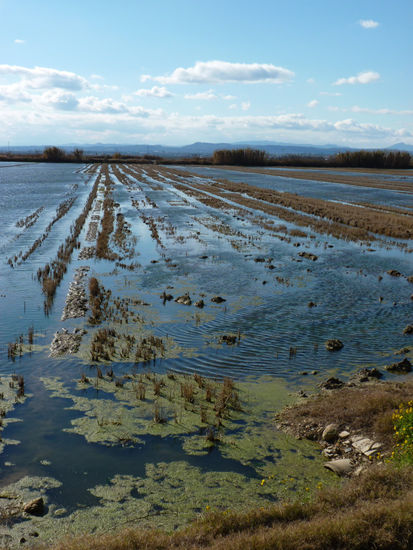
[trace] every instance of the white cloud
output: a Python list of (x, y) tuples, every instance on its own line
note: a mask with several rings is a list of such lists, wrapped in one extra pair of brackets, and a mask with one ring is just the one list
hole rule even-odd
[(151, 89), (140, 89), (133, 94), (139, 97), (148, 97), (167, 98), (172, 97), (175, 95), (164, 87), (153, 86)]
[(185, 68), (180, 67), (174, 70), (170, 76), (159, 76), (143, 75), (140, 79), (144, 82), (148, 80), (154, 80), (164, 84), (213, 83), (240, 82), (243, 83), (255, 83), (259, 82), (278, 83), (284, 83), (290, 81), (294, 77), (294, 73), (287, 69), (269, 64), (262, 64), (254, 63), (250, 64), (242, 63), (233, 63), (215, 60), (216, 61), (196, 62), (193, 67)]
[(316, 107), (319, 103), (319, 101), (315, 99), (314, 99), (309, 102), (308, 102), (307, 106), (311, 108), (312, 108)]
[(92, 74), (91, 73), (90, 78), (95, 79), (103, 80), (103, 77), (101, 75), (97, 74)]
[(42, 89), (53, 88), (58, 88), (70, 90), (80, 90), (88, 87), (88, 83), (86, 79), (74, 73), (66, 71), (42, 67), (34, 67), (33, 69), (25, 67), (13, 65), (2, 64), (0, 67), (0, 76), (17, 76), (22, 78), (22, 82), (26, 88)]
[(379, 24), (378, 22), (371, 19), (367, 20), (359, 20), (359, 24), (364, 28), (366, 29), (370, 29), (375, 28), (379, 26)]
[(222, 95), (221, 98), (226, 101), (232, 101), (236, 99), (237, 99), (237, 97), (232, 95), (228, 95), (230, 94), (226, 95)]
[(13, 83), (15, 84), (4, 85), (0, 85), (0, 101), (11, 103), (27, 102), (31, 102), (32, 99), (30, 94), (21, 87), (20, 83)]
[(209, 91), (195, 93), (193, 94), (185, 94), (184, 98), (186, 99), (195, 100), (204, 100), (208, 101), (211, 100), (218, 99), (218, 97), (214, 92), (214, 90), (207, 90)]
[[(16, 109), (0, 106), (0, 115), (2, 122), (0, 129), (0, 140), (13, 138), (14, 142), (26, 143), (30, 134), (32, 143), (43, 143), (50, 140), (50, 135), (59, 144), (68, 140), (113, 142), (124, 143), (141, 140), (151, 142), (187, 143), (201, 139), (212, 141), (226, 140), (265, 139), (285, 139), (298, 140), (315, 143), (323, 143), (326, 139), (355, 146), (379, 146), (401, 137), (412, 140), (413, 134), (411, 130), (401, 127), (395, 129), (373, 124), (363, 123), (350, 118), (333, 122), (326, 120), (307, 117), (299, 113), (287, 113), (282, 115), (258, 116), (244, 114), (224, 116), (194, 114), (190, 116), (177, 113), (167, 113), (162, 110), (146, 110), (139, 106), (135, 107), (123, 106), (108, 98), (106, 102), (97, 98), (89, 98), (83, 101), (79, 98), (79, 105), (72, 110), (56, 108), (50, 103), (20, 106)], [(66, 101), (70, 100), (70, 92), (63, 92), (61, 96), (55, 96), (55, 103), (65, 103), (64, 94), (68, 93)]]
[(244, 111), (246, 111), (250, 109), (251, 105), (252, 104), (248, 101), (246, 102), (242, 102), (241, 105), (241, 109)]
[(237, 104), (230, 104), (228, 108), (229, 110), (233, 110), (237, 109)]
[(16, 44), (25, 44), (26, 41), (22, 39), (15, 39), (14, 42)]
[(314, 83), (315, 85), (315, 79), (311, 77), (312, 78), (308, 78), (306, 82), (309, 84), (313, 85)]
[(376, 81), (380, 78), (380, 74), (376, 72), (369, 71), (359, 73), (357, 76), (353, 76), (346, 78), (341, 78), (334, 82), (333, 85), (354, 84), (367, 84)]
[(67, 92), (60, 90), (49, 90), (51, 91), (44, 92), (40, 98), (40, 102), (55, 109), (60, 110), (71, 111), (77, 108), (79, 104), (79, 102), (75, 95), (71, 92)]

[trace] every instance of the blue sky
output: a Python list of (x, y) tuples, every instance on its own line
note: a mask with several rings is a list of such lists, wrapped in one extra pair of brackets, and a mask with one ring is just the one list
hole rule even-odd
[(0, 145), (87, 143), (142, 143), (180, 145), (198, 141), (270, 140), (294, 143), (322, 144), (331, 143), (368, 147), (385, 146), (401, 141), (413, 144), (413, 78), (411, 69), (413, 48), (413, 2), (409, 0), (383, 1), (357, 0), (270, 0), (117, 0), (50, 1), (46, 0), (0, 0)]

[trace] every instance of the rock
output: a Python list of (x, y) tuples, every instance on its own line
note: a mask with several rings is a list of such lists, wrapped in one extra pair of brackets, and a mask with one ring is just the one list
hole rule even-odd
[(399, 271), (392, 269), (393, 270), (388, 270), (387, 273), (388, 274), (391, 276), (396, 277), (401, 277), (401, 273)]
[(346, 430), (341, 431), (338, 435), (338, 436), (340, 439), (344, 439), (348, 437), (350, 434), (351, 433)]
[(254, 262), (259, 263), (263, 263), (265, 262), (265, 258), (258, 257), (254, 259)]
[(174, 297), (170, 294), (166, 294), (165, 291), (160, 295), (160, 297), (164, 302), (169, 301), (171, 301), (173, 298)]
[(323, 431), (322, 436), (322, 440), (327, 441), (327, 442), (331, 443), (337, 440), (338, 436), (338, 428), (337, 424), (333, 423), (332, 423), (328, 425), (327, 425)]
[(404, 328), (403, 333), (404, 334), (412, 334), (413, 332), (413, 325), (408, 325)]
[(40, 535), (39, 534), (37, 531), (31, 531), (30, 533), (29, 531), (29, 536), (36, 538)]
[(398, 355), (403, 355), (409, 353), (411, 348), (407, 347), (404, 347), (393, 354)]
[(220, 342), (225, 343), (228, 345), (233, 345), (236, 343), (237, 337), (234, 335), (224, 335), (220, 338)]
[(324, 389), (330, 390), (337, 389), (342, 387), (346, 384), (345, 383), (339, 379), (335, 377), (331, 377), (319, 385), (321, 386), (320, 387)]
[(217, 303), (221, 303), (226, 301), (227, 300), (219, 296), (215, 296), (211, 298), (211, 302)]
[(337, 460), (332, 460), (324, 464), (324, 467), (332, 471), (340, 476), (344, 476), (348, 475), (352, 471), (353, 467), (350, 459), (335, 459)]
[(200, 255), (200, 259), (206, 259), (209, 257), (206, 255), (202, 255), (201, 257)]
[(412, 276), (408, 276), (407, 279), (407, 280), (409, 283), (413, 283), (413, 274)]
[(309, 302), (307, 303), (309, 304), (307, 304), (309, 308), (317, 307), (317, 304), (315, 302), (311, 301)]
[(385, 369), (390, 372), (401, 373), (403, 373), (402, 374), (411, 372), (412, 368), (411, 362), (406, 358), (405, 357), (402, 361), (386, 366)]
[(314, 254), (306, 252), (300, 252), (297, 254), (301, 257), (307, 258), (308, 259), (314, 261), (318, 260), (318, 256), (317, 256)]
[(314, 370), (310, 373), (313, 375), (317, 375), (318, 373), (318, 371), (316, 370)]
[(360, 474), (364, 471), (364, 467), (361, 465), (359, 466), (354, 470), (353, 475), (356, 476), (360, 476)]
[(181, 304), (190, 306), (192, 303), (192, 301), (188, 293), (185, 294), (175, 299), (175, 302)]
[(352, 381), (358, 382), (363, 383), (361, 382), (366, 382), (372, 379), (378, 379), (382, 378), (383, 374), (377, 368), (373, 367), (374, 368), (363, 368), (358, 371), (351, 377)]
[(368, 438), (359, 437), (361, 438), (353, 438), (352, 442), (353, 448), (354, 448), (361, 453), (366, 455), (370, 450), (374, 444), (374, 443), (375, 442)]
[(199, 308), (203, 308), (204, 306), (204, 301), (201, 299), (202, 300), (198, 300), (197, 303), (196, 301), (194, 305)]
[(325, 342), (325, 346), (328, 351), (337, 351), (341, 349), (342, 349), (344, 344), (338, 339), (330, 339)]
[(328, 458), (332, 458), (335, 454), (334, 450), (330, 447), (329, 447), (325, 449), (324, 449), (321, 454), (325, 457)]
[(26, 513), (31, 515), (40, 516), (44, 514), (45, 510), (44, 501), (42, 497), (39, 497), (25, 504), (23, 509)]

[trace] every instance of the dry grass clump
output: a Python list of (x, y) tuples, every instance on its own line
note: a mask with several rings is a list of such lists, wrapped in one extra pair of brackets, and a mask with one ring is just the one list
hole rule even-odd
[(109, 249), (109, 239), (114, 227), (114, 210), (115, 204), (111, 196), (111, 183), (107, 175), (105, 193), (105, 198), (103, 202), (103, 216), (101, 222), (101, 230), (97, 236), (96, 249), (96, 257), (102, 259), (115, 260), (118, 258), (116, 254)]
[(274, 190), (261, 188), (244, 183), (237, 183), (221, 179), (220, 184), (223, 189), (239, 194), (245, 193), (252, 198), (275, 204), (332, 221), (344, 225), (388, 236), (407, 239), (413, 237), (413, 217), (389, 212), (378, 212), (369, 208), (362, 208), (309, 197), (304, 197), (290, 193), (280, 193)]
[(105, 290), (104, 286), (99, 284), (98, 280), (94, 277), (89, 278), (89, 302), (90, 306), (91, 314), (88, 321), (91, 325), (96, 325), (101, 322), (103, 317), (106, 317), (108, 309), (108, 304), (111, 293), (111, 289)]
[(47, 315), (53, 303), (57, 287), (59, 286), (67, 270), (67, 266), (75, 249), (80, 246), (78, 239), (93, 203), (96, 197), (102, 172), (98, 176), (81, 213), (72, 225), (70, 234), (59, 248), (55, 259), (41, 268), (38, 269), (37, 276), (42, 285), (42, 290), (45, 295), (44, 310)]
[(362, 430), (364, 435), (376, 437), (390, 448), (393, 442), (393, 425), (392, 414), (399, 404), (410, 400), (413, 393), (413, 381), (401, 383), (378, 383), (357, 387), (345, 387), (335, 391), (326, 392), (284, 410), (277, 416), (279, 420), (298, 426), (304, 423), (307, 426), (311, 425), (324, 426), (332, 422), (348, 426), (353, 430)]
[(359, 478), (348, 480), (343, 486), (319, 490), (312, 500), (302, 499), (244, 512), (213, 510), (208, 511), (186, 529), (170, 534), (159, 531), (139, 529), (139, 525), (130, 529), (99, 536), (85, 536), (62, 541), (53, 546), (53, 550), (164, 550), (168, 549), (187, 550), (213, 549), (218, 550), (274, 550), (324, 550), (328, 549), (367, 550), (406, 550), (413, 547), (413, 468), (398, 469), (389, 465), (372, 467)]
[[(381, 171), (373, 171), (366, 169), (357, 171), (369, 172), (372, 177), (360, 176), (355, 169), (346, 169), (347, 174), (331, 173), (331, 169), (327, 171), (319, 170), (316, 172), (303, 169), (291, 170), (276, 170), (261, 168), (237, 167), (236, 170), (242, 172), (248, 172), (259, 173), (274, 176), (306, 180), (330, 182), (365, 187), (370, 187), (382, 189), (390, 189), (411, 192), (412, 187), (410, 182), (401, 180), (398, 181), (394, 180), (388, 181), (374, 178), (375, 173), (384, 173)], [(394, 170), (387, 170), (387, 174), (400, 175)], [(234, 167), (230, 167), (220, 166), (220, 169), (225, 169), (234, 170)]]

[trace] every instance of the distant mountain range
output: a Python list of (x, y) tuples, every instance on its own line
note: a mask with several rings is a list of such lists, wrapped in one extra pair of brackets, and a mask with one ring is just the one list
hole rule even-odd
[[(317, 146), (267, 141), (243, 141), (231, 143), (218, 143), (198, 142), (183, 146), (172, 146), (137, 144), (105, 144), (101, 143), (91, 144), (67, 144), (59, 147), (70, 153), (75, 148), (82, 149), (85, 154), (111, 155), (117, 153), (136, 156), (149, 155), (168, 157), (189, 157), (196, 156), (207, 157), (212, 155), (216, 149), (234, 149), (246, 147), (250, 147), (266, 151), (268, 154), (276, 156), (293, 155), (320, 156), (327, 156), (346, 151), (355, 151), (361, 149), (340, 146), (331, 144)], [(42, 146), (0, 146), (0, 152), (8, 152), (20, 154), (42, 152), (47, 145)], [(407, 151), (413, 154), (413, 146), (402, 142), (383, 148), (384, 150)], [(378, 148), (368, 148), (374, 150)]]

